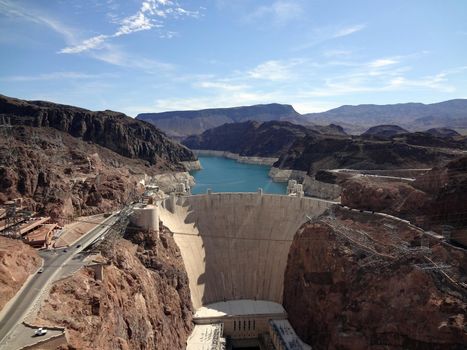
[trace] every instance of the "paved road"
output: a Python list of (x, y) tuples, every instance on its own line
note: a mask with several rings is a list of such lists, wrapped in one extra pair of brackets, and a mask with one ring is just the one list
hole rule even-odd
[[(110, 226), (118, 220), (118, 215), (110, 217), (101, 224), (86, 234), (71, 247), (66, 249), (62, 249), (53, 251), (48, 251), (40, 252), (41, 257), (44, 259), (43, 273), (38, 273), (31, 278), (27, 285), (23, 289), (2, 319), (0, 321), (0, 350), (5, 344), (7, 335), (18, 325), (22, 323), (25, 316), (36, 300), (44, 289), (52, 279), (60, 271), (61, 267), (74, 257), (88, 245), (105, 233)], [(80, 248), (76, 248), (77, 245), (81, 245)]]

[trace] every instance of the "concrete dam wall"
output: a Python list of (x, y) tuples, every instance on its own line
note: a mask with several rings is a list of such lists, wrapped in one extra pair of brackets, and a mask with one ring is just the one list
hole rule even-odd
[(160, 218), (165, 226), (171, 230), (180, 249), (188, 275), (193, 304), (196, 309), (204, 305), (225, 300), (249, 299), (266, 300), (282, 303), (284, 273), (291, 242), (298, 228), (308, 220), (306, 216), (313, 217), (322, 214), (333, 202), (311, 198), (304, 198), (254, 193), (216, 193), (167, 199), (161, 209)]

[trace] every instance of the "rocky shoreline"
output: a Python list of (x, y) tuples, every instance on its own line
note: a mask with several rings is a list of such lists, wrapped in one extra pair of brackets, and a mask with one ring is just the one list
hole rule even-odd
[(196, 161), (182, 161), (181, 164), (183, 164), (188, 172), (190, 171), (197, 170), (201, 170), (202, 168), (201, 164), (200, 164), (199, 160), (194, 160)]
[(224, 157), (235, 160), (241, 163), (251, 164), (264, 165), (272, 166), (278, 159), (273, 157), (258, 157), (254, 156), (252, 157), (242, 156), (238, 154), (226, 151), (208, 150), (192, 150), (193, 153), (198, 156), (217, 156)]
[(302, 180), (307, 176), (307, 172), (305, 171), (296, 170), (290, 169), (282, 169), (275, 167), (271, 167), (271, 168), (268, 175), (272, 178), (274, 182), (287, 182), (287, 181), (292, 179), (297, 180)]
[(174, 172), (170, 173), (166, 173), (155, 175), (151, 177), (149, 183), (156, 183), (160, 188), (160, 189), (166, 193), (169, 193), (175, 191), (175, 188), (178, 183), (188, 183), (192, 188), (195, 184), (194, 177), (187, 172)]

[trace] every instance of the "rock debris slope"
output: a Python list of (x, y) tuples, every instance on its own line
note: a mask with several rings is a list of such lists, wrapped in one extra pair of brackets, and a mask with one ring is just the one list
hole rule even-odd
[(188, 280), (178, 248), (169, 233), (163, 230), (159, 241), (153, 233), (136, 232), (128, 233), (125, 238), (117, 241), (112, 249), (105, 253), (103, 261), (107, 262), (104, 268), (103, 280), (98, 280), (93, 270), (88, 267), (71, 276), (54, 284), (38, 315), (36, 322), (45, 325), (66, 327), (68, 333), (69, 349), (90, 349), (113, 350), (140, 349), (164, 349), (169, 350), (184, 349), (187, 338), (191, 331), (192, 309), (188, 284)]
[(6, 237), (0, 237), (0, 312), (6, 304), (16, 293), (22, 286), (29, 276), (37, 270), (41, 264), (41, 259), (34, 249), (18, 240), (14, 240)]

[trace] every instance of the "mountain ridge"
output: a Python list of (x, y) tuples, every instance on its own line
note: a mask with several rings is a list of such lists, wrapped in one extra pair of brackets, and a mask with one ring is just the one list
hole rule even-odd
[(190, 135), (200, 134), (207, 130), (226, 123), (241, 122), (248, 120), (265, 121), (275, 120), (288, 121), (306, 126), (336, 124), (341, 125), (348, 133), (360, 134), (372, 126), (383, 124), (396, 124), (409, 131), (423, 131), (434, 128), (449, 128), (467, 132), (467, 99), (454, 99), (428, 104), (413, 102), (381, 105), (375, 104), (345, 105), (322, 112), (300, 114), (290, 105), (277, 103), (225, 108), (214, 108), (198, 110), (171, 111), (156, 113), (142, 113), (137, 115), (136, 119), (147, 121), (159, 127), (171, 137), (182, 139)]
[(274, 103), (270, 104), (263, 104), (257, 105), (226, 108), (214, 108), (198, 110), (176, 111), (172, 111), (157, 113), (142, 113), (137, 115), (136, 119), (143, 120), (152, 123), (166, 132), (169, 136), (181, 138), (191, 135), (200, 134), (207, 130), (227, 123), (240, 122), (244, 122), (249, 120), (258, 121), (269, 121), (273, 120), (292, 121), (299, 124), (307, 122), (301, 118), (303, 117), (290, 105), (286, 105)]

